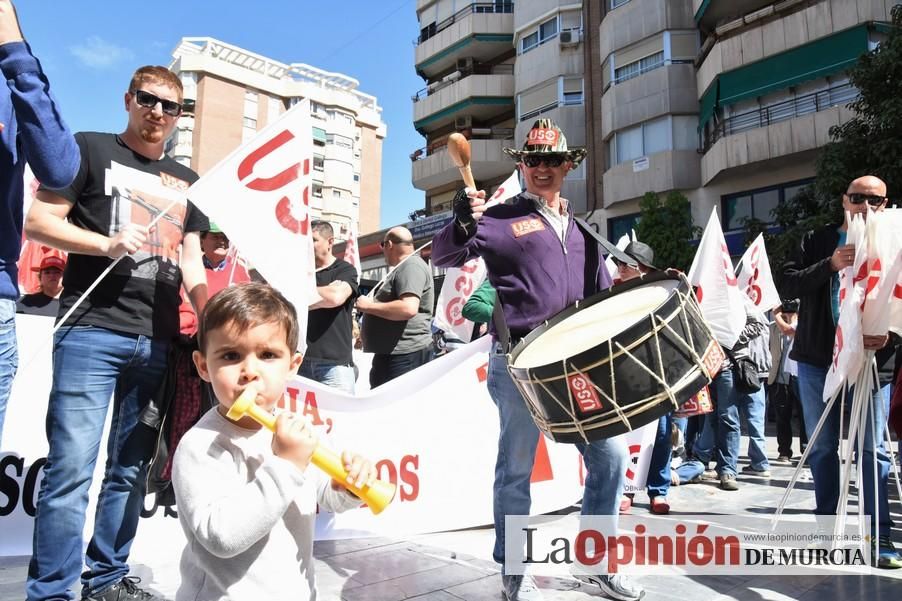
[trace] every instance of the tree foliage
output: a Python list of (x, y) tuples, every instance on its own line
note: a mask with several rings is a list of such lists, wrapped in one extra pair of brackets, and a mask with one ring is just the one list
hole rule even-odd
[(636, 234), (639, 240), (651, 246), (654, 252), (656, 265), (661, 268), (675, 267), (687, 273), (697, 248), (688, 242), (701, 234), (701, 228), (693, 225), (690, 202), (683, 194), (673, 191), (662, 201), (658, 194), (652, 192), (646, 193), (640, 201), (640, 219), (636, 226)]
[(787, 199), (774, 210), (775, 221), (782, 231), (776, 236), (765, 236), (772, 267), (777, 274), (784, 261), (795, 252), (805, 231), (830, 223), (840, 223), (843, 218), (840, 198), (852, 180), (863, 175), (872, 174), (886, 181), (891, 200), (902, 196), (902, 4), (892, 8), (892, 25), (886, 39), (874, 50), (861, 56), (849, 73), (850, 83), (858, 89), (860, 97), (848, 105), (855, 117), (830, 129), (831, 142), (822, 148), (816, 162), (816, 177), (814, 182), (792, 199)]

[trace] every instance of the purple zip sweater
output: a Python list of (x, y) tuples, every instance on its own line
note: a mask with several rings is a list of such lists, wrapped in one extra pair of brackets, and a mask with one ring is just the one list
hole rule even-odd
[(11, 42), (0, 46), (0, 67), (6, 80), (8, 91), (0, 94), (0, 121), (4, 126), (0, 139), (0, 299), (18, 299), (17, 268), (22, 236), (24, 188), (23, 179), (25, 164), (29, 163), (37, 180), (51, 188), (64, 188), (72, 182), (80, 166), (80, 152), (74, 138), (62, 119), (59, 108), (49, 92), (49, 84), (38, 62), (25, 42)]
[(488, 209), (478, 223), (474, 234), (467, 239), (454, 222), (444, 227), (433, 239), (432, 261), (439, 267), (458, 267), (475, 256), (481, 256), (486, 263), (489, 280), (498, 293), (506, 322), (513, 338), (523, 337), (544, 321), (575, 302), (611, 286), (611, 279), (599, 256), (597, 242), (577, 227), (570, 212), (563, 244), (552, 226), (539, 212), (533, 199), (521, 193), (506, 203)]

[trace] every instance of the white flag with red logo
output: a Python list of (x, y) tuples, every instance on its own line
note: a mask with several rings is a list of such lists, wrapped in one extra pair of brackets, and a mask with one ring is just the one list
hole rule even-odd
[(694, 287), (701, 311), (716, 340), (723, 346), (730, 349), (734, 346), (746, 322), (746, 313), (742, 296), (733, 268), (719, 220), (715, 208), (704, 231), (688, 275), (689, 283)]
[(825, 402), (835, 397), (846, 382), (854, 382), (863, 364), (864, 355), (862, 321), (862, 309), (865, 297), (868, 278), (868, 247), (865, 221), (857, 214), (850, 222), (846, 235), (845, 245), (854, 245), (856, 249), (853, 265), (845, 268), (839, 272), (839, 316), (837, 322), (831, 363), (825, 380), (823, 398)]
[(302, 328), (300, 337), (302, 344), (306, 337), (307, 306), (318, 299), (313, 265), (309, 202), (311, 187), (310, 169), (312, 164), (312, 127), (308, 101), (297, 104), (220, 162), (188, 190), (188, 198), (222, 229), (261, 275), (295, 305)]
[[(486, 270), (482, 257), (474, 257), (459, 268), (449, 268), (446, 272), (444, 281), (437, 302), (433, 325), (450, 336), (465, 342), (471, 341), (475, 323), (463, 317), (461, 312), (470, 295), (481, 285), (486, 276)], [(503, 182), (485, 204), (491, 206), (502, 203), (522, 192), (516, 169), (509, 178)]]
[(746, 251), (740, 261), (741, 268), (738, 278), (740, 287), (753, 302), (760, 311), (765, 312), (780, 305), (781, 300), (773, 279), (764, 241), (763, 234), (759, 234)]
[(894, 316), (899, 319), (898, 309), (893, 306), (899, 302), (894, 300), (902, 266), (902, 209), (886, 209), (879, 212), (873, 212), (869, 214), (866, 225), (868, 245), (868, 271), (865, 302), (862, 312), (862, 330), (865, 335), (885, 335), (893, 327), (902, 328), (902, 324), (893, 322)]
[(357, 273), (358, 281), (362, 278), (361, 262), (358, 245), (358, 224), (352, 221), (350, 228), (344, 251), (343, 260), (352, 265)]

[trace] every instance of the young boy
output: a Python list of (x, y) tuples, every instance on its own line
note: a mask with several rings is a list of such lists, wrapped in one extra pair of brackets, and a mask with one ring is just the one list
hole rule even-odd
[[(265, 284), (251, 283), (230, 287), (216, 294), (204, 309), (199, 328), (199, 349), (193, 357), (201, 378), (211, 383), (219, 403), (182, 437), (175, 456), (172, 475), (180, 522), (188, 540), (180, 565), (182, 582), (176, 600), (205, 600), (316, 599), (312, 545), (317, 502), (327, 511), (342, 511), (359, 506), (362, 502), (314, 468), (307, 468), (318, 440), (308, 421), (284, 412), (278, 416), (274, 435), (247, 416), (234, 423), (225, 416), (230, 406), (249, 385), (257, 389), (257, 404), (271, 411), (284, 392), (287, 380), (301, 365), (302, 355), (296, 351), (300, 335), (294, 307), (277, 291)], [(344, 452), (342, 458), (350, 480), (359, 485), (372, 484), (377, 474), (372, 464), (359, 456)]]

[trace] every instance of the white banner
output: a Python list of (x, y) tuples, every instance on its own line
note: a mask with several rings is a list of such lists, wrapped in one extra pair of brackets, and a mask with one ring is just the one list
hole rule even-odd
[[(310, 230), (310, 209), (312, 150), (311, 123), (308, 101), (299, 103), (225, 158), (189, 189), (188, 198), (225, 232), (254, 268), (300, 310), (317, 300)], [(298, 310), (298, 316), (302, 321), (302, 333), (306, 331), (306, 311)], [(286, 269), (286, 257), (290, 257), (293, 269)]]
[[(619, 272), (616, 264), (613, 259), (611, 254), (608, 254), (605, 258), (605, 265), (614, 284), (620, 283)], [(623, 234), (617, 242), (615, 246), (620, 250), (625, 250), (630, 242), (630, 236)], [(636, 241), (634, 230), (632, 233), (632, 240)]]
[(864, 358), (864, 353), (861, 324), (861, 312), (865, 297), (868, 277), (868, 248), (865, 221), (857, 215), (851, 222), (847, 230), (846, 244), (855, 246), (855, 256), (853, 265), (842, 270), (839, 275), (839, 298), (840, 306), (835, 335), (832, 360), (824, 384), (823, 398), (825, 402), (834, 397), (846, 382), (853, 382), (861, 369)]
[(715, 209), (712, 213), (705, 229), (688, 275), (688, 280), (695, 289), (701, 312), (719, 343), (730, 350), (734, 346), (746, 322), (746, 314), (742, 298), (730, 259), (724, 236)]
[[(396, 500), (377, 517), (364, 507), (338, 515), (323, 513), (318, 516), (317, 537), (322, 539), (377, 535), (394, 537), (492, 524), (492, 490), (498, 438), (498, 415), (485, 385), (490, 338), (484, 337), (375, 389), (354, 397), (299, 377), (288, 386), (282, 408), (308, 415), (321, 430), (323, 443), (338, 451), (349, 448), (378, 462), (380, 477), (398, 484)], [(19, 373), (10, 399), (0, 457), (0, 555), (30, 555), (33, 516), (47, 450), (43, 424), (51, 379), (50, 345), (38, 351), (52, 324), (51, 317), (16, 316), (21, 356), (39, 357)], [(539, 514), (567, 507), (581, 499), (585, 474), (580, 455), (574, 445), (554, 443), (541, 436), (532, 478), (532, 513)], [(176, 553), (184, 539), (174, 513), (153, 506), (149, 496), (135, 545), (136, 554)], [(633, 477), (629, 490), (643, 489), (657, 421), (646, 427), (623, 437), (630, 454), (627, 476)], [(93, 511), (105, 461), (105, 444), (101, 447), (91, 491), (84, 540), (88, 539), (93, 526)]]
[(771, 268), (765, 246), (763, 234), (759, 234), (743, 255), (740, 261), (741, 268), (738, 278), (740, 287), (762, 313), (781, 305), (781, 300), (772, 276)]
[[(479, 257), (475, 257), (459, 268), (450, 268), (446, 270), (444, 282), (438, 298), (433, 325), (457, 339), (466, 342), (471, 340), (475, 324), (464, 317), (461, 312), (470, 295), (481, 285), (487, 275), (483, 260)], [(518, 177), (518, 172), (516, 169), (485, 203), (487, 207), (502, 203), (522, 192)]]

